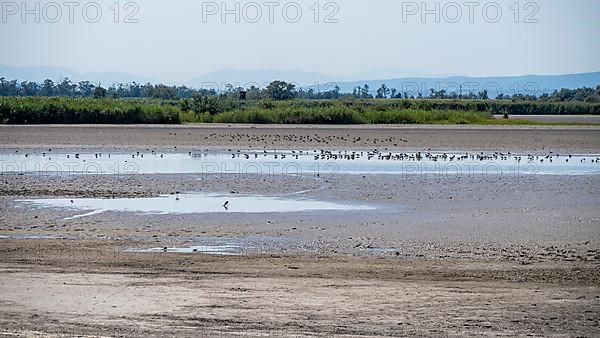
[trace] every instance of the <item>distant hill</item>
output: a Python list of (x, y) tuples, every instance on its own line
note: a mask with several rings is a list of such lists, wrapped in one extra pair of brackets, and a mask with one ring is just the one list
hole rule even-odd
[(441, 78), (433, 78), (417, 77), (347, 82), (336, 83), (341, 88), (341, 92), (352, 92), (354, 87), (368, 85), (372, 94), (384, 83), (389, 88), (395, 88), (400, 92), (406, 92), (410, 95), (416, 95), (419, 91), (426, 97), (432, 87), (437, 91), (444, 89), (449, 93), (453, 92), (460, 93), (461, 85), (463, 94), (487, 90), (490, 98), (494, 98), (499, 94), (524, 94), (539, 95), (552, 92), (557, 89), (566, 88), (595, 87), (600, 85), (600, 72), (559, 75), (530, 75), (510, 77), (471, 77), (457, 76)]
[[(245, 86), (255, 85), (259, 87), (264, 87), (273, 80), (281, 80), (294, 83), (306, 90), (311, 88), (317, 91), (331, 90), (335, 85), (339, 86), (344, 93), (351, 93), (355, 87), (369, 85), (372, 95), (384, 82), (388, 88), (394, 88), (401, 92), (416, 96), (420, 92), (423, 96), (427, 96), (431, 87), (437, 91), (444, 89), (449, 93), (453, 92), (460, 93), (461, 85), (463, 94), (471, 92), (477, 93), (486, 89), (490, 98), (494, 98), (499, 94), (532, 94), (539, 95), (563, 88), (595, 87), (600, 84), (600, 72), (559, 75), (531, 75), (504, 77), (469, 77), (461, 76), (439, 77), (408, 77), (374, 80), (353, 80), (341, 79), (328, 75), (314, 72), (267, 70), (237, 70), (229, 69), (205, 74), (188, 81), (186, 85), (196, 88), (212, 88), (223, 91), (225, 84), (230, 83), (236, 86)], [(115, 83), (124, 83), (133, 82), (144, 83), (148, 82), (155, 83), (161, 82), (154, 79), (129, 73), (109, 72), (79, 73), (66, 68), (54, 67), (13, 67), (0, 65), (0, 77), (4, 77), (10, 80), (14, 79), (41, 82), (47, 78), (58, 81), (66, 77), (75, 82), (85, 80), (95, 83), (100, 82), (105, 87)], [(371, 78), (382, 73), (363, 74), (359, 78)]]
[(0, 77), (4, 77), (9, 80), (16, 79), (20, 81), (29, 81), (42, 82), (46, 79), (50, 79), (56, 82), (68, 77), (71, 81), (76, 82), (85, 80), (94, 83), (100, 83), (104, 86), (109, 86), (115, 83), (123, 83), (134, 82), (143, 83), (150, 82), (154, 83), (158, 81), (150, 78), (128, 73), (114, 72), (102, 72), (80, 73), (74, 71), (66, 68), (41, 66), (37, 67), (13, 67), (4, 65), (0, 65)]
[(306, 90), (311, 88), (317, 91), (324, 91), (332, 89), (336, 85), (345, 93), (352, 92), (355, 87), (369, 85), (372, 95), (384, 82), (388, 88), (395, 88), (400, 92), (405, 92), (416, 97), (419, 92), (426, 97), (432, 88), (437, 91), (444, 89), (449, 93), (455, 91), (458, 95), (462, 87), (463, 94), (487, 90), (489, 97), (494, 98), (499, 94), (522, 94), (539, 95), (563, 88), (595, 87), (600, 84), (600, 72), (560, 75), (530, 75), (506, 77), (468, 77), (462, 76), (440, 77), (409, 77), (373, 80), (357, 80), (353, 81), (339, 80), (332, 76), (316, 73), (293, 71), (259, 70), (224, 70), (203, 75), (189, 82), (190, 86), (197, 88), (210, 88), (215, 85), (221, 87), (228, 83), (235, 85), (246, 86), (254, 84), (262, 87), (274, 80), (281, 80), (297, 84)]

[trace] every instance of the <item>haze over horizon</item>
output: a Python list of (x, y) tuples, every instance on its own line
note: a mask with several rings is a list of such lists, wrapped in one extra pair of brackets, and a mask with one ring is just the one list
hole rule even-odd
[[(127, 7), (125, 3), (119, 3), (118, 15), (112, 1), (96, 1), (103, 15), (94, 17), (95, 7), (83, 1), (69, 13), (70, 8), (60, 5), (61, 16), (57, 15), (58, 9), (41, 1), (37, 16), (31, 13), (23, 15), (22, 8), (9, 7), (3, 2), (0, 38), (4, 51), (0, 56), (0, 64), (16, 67), (35, 67), (40, 66), (63, 67), (80, 73), (115, 72), (129, 73), (166, 83), (187, 83), (197, 77), (225, 70), (269, 70), (312, 73), (328, 78), (346, 81), (405, 77), (486, 76), (550, 75), (592, 72), (600, 70), (600, 45), (592, 42), (600, 24), (596, 17), (600, 10), (600, 2), (581, 0), (567, 2), (556, 0), (518, 3), (518, 11), (514, 0), (479, 3), (472, 8), (451, 2), (426, 1), (426, 8), (420, 8), (421, 2), (398, 2), (390, 0), (379, 0), (368, 3), (358, 1), (320, 2), (317, 11), (313, 1), (280, 2), (270, 8), (261, 3), (225, 1), (225, 9), (217, 2), (199, 2), (184, 0), (161, 3), (140, 0)], [(35, 10), (34, 3), (26, 9)], [(303, 15), (296, 15), (299, 8)]]

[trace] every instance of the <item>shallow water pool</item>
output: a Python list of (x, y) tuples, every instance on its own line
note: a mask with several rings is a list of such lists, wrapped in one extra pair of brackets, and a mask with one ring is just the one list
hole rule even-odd
[(125, 252), (138, 253), (198, 253), (215, 255), (232, 256), (237, 256), (243, 254), (243, 248), (238, 245), (234, 244), (226, 244), (222, 245), (204, 245), (200, 246), (180, 247), (166, 247), (144, 248), (134, 248), (126, 249)]
[(85, 198), (31, 199), (15, 200), (22, 207), (48, 208), (84, 212), (66, 219), (74, 219), (101, 213), (106, 211), (129, 212), (140, 214), (191, 214), (214, 213), (273, 213), (319, 211), (338, 211), (371, 210), (376, 208), (374, 206), (362, 204), (349, 204), (301, 198), (286, 198), (256, 195), (204, 194), (178, 194), (147, 198), (116, 198), (112, 199), (98, 198)]
[(17, 153), (0, 153), (0, 167), (2, 173), (81, 174), (102, 174), (123, 175), (146, 174), (254, 174), (266, 176), (275, 175), (298, 175), (305, 174), (326, 177), (339, 173), (348, 174), (436, 174), (443, 175), (452, 174), (459, 175), (482, 174), (498, 176), (503, 175), (519, 175), (524, 176), (540, 174), (559, 175), (581, 175), (600, 174), (600, 156), (589, 154), (570, 155), (566, 154), (505, 154), (477, 152), (431, 153), (405, 153), (350, 151), (323, 152), (322, 151), (251, 151), (170, 153), (164, 154), (153, 152), (138, 152), (127, 154), (88, 153), (82, 154), (33, 153), (29, 154)]

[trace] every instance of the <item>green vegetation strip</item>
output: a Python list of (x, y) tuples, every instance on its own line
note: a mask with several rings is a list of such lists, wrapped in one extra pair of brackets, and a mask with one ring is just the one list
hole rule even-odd
[(579, 102), (517, 102), (494, 100), (376, 99), (304, 100), (300, 99), (275, 101), (269, 100), (240, 100), (229, 97), (209, 96), (198, 96), (191, 99), (124, 99), (100, 98), (32, 97), (0, 97), (0, 123), (10, 124), (174, 124), (186, 122), (191, 123), (324, 124), (563, 124), (578, 124), (576, 123), (547, 123), (494, 119), (493, 114), (526, 115), (566, 115), (577, 114), (600, 115), (600, 104)]

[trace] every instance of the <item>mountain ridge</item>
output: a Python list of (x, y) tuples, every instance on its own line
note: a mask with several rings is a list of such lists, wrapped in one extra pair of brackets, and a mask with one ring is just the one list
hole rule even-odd
[[(260, 87), (264, 87), (273, 80), (280, 80), (294, 83), (304, 90), (325, 91), (333, 89), (336, 85), (340, 87), (341, 92), (352, 92), (355, 87), (367, 85), (373, 94), (383, 83), (389, 88), (395, 88), (399, 92), (415, 96), (419, 93), (426, 96), (432, 88), (437, 91), (444, 89), (448, 92), (465, 93), (487, 90), (490, 97), (494, 97), (500, 94), (526, 94), (539, 95), (563, 88), (595, 87), (600, 84), (600, 71), (592, 72), (552, 75), (531, 74), (516, 76), (483, 76), (405, 77), (359, 80), (337, 80), (339, 77), (314, 72), (294, 71), (284, 71), (268, 69), (245, 70), (227, 69), (222, 71), (211, 72), (187, 81), (186, 85), (196, 88), (212, 88), (220, 90), (228, 83), (238, 86), (246, 87), (253, 85)], [(129, 73), (119, 72), (97, 72), (81, 73), (62, 67), (37, 66), (33, 67), (15, 67), (0, 65), (0, 77), (4, 77), (8, 80), (31, 81), (41, 82), (47, 78), (57, 81), (67, 77), (75, 82), (84, 80), (108, 86), (116, 83), (145, 82), (160, 83), (151, 78)]]

